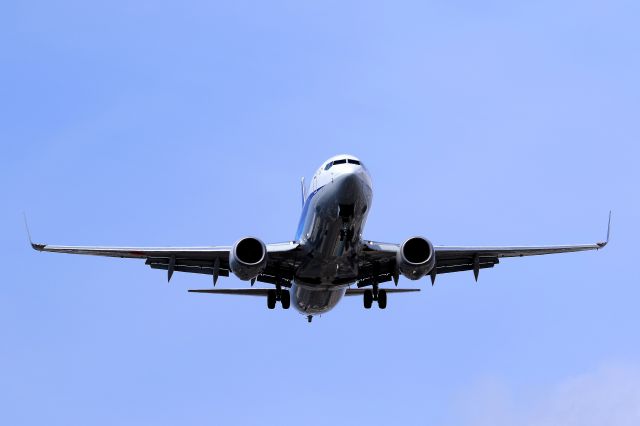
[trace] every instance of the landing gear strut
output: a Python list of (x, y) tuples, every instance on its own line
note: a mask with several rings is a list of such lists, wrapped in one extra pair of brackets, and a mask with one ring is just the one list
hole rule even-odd
[(378, 289), (377, 285), (373, 285), (373, 290), (368, 289), (364, 291), (363, 296), (363, 304), (365, 309), (369, 309), (372, 307), (373, 301), (377, 301), (378, 307), (381, 309), (386, 309), (387, 305), (387, 295), (386, 290), (382, 289)]

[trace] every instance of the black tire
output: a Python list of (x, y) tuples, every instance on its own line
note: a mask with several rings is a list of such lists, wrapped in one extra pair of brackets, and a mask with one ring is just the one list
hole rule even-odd
[(267, 294), (267, 305), (268, 309), (274, 309), (276, 304), (276, 291), (274, 290), (269, 290)]
[(290, 293), (288, 290), (283, 289), (281, 292), (281, 304), (283, 309), (289, 309), (291, 300)]
[(368, 289), (364, 291), (363, 296), (364, 309), (369, 309), (372, 307), (373, 299), (373, 294), (371, 290)]
[(378, 307), (381, 309), (386, 309), (387, 305), (387, 294), (386, 290), (381, 289), (378, 293)]

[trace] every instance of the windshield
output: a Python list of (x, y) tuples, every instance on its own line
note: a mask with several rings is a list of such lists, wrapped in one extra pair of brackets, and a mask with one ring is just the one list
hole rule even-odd
[(340, 160), (335, 160), (326, 164), (324, 168), (325, 171), (331, 169), (334, 165), (347, 164), (362, 165), (362, 164), (359, 160), (353, 159), (338, 159)]

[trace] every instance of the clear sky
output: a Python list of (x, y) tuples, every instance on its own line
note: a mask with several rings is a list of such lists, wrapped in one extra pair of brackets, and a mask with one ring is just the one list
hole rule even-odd
[[(305, 2), (25, 1), (4, 2), (0, 14), (0, 213), (2, 276), (0, 291), (0, 425), (344, 424), (470, 425), (640, 425), (639, 257), (640, 3), (636, 1), (511, 1)], [(401, 285), (423, 287), (421, 294), (390, 297), (388, 310), (364, 310), (360, 299), (349, 299), (310, 325), (294, 311), (268, 311), (262, 299), (187, 294), (186, 289), (210, 287), (210, 277), (177, 273), (168, 285), (165, 272), (151, 270), (140, 261), (36, 253), (28, 248), (20, 213), (27, 211), (35, 240), (47, 243), (101, 245), (225, 245), (251, 234), (273, 243), (293, 238), (300, 209), (299, 178), (311, 175), (326, 157), (349, 152), (363, 159), (373, 175), (375, 195), (365, 237), (397, 242), (418, 233), (438, 244), (472, 245), (586, 243), (604, 239), (609, 208), (614, 210), (611, 246), (600, 252), (505, 260), (474, 283), (472, 272), (440, 276), (435, 287), (402, 279)], [(233, 278), (220, 281), (220, 288), (247, 285)]]

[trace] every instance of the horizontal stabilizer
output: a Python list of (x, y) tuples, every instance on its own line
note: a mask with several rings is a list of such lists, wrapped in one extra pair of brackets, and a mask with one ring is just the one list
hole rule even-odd
[[(189, 292), (196, 293), (221, 294), (231, 295), (252, 296), (258, 296), (267, 297), (269, 289), (245, 288), (247, 289), (202, 289), (188, 290)], [(411, 289), (396, 288), (384, 289), (388, 293), (401, 293), (418, 292), (420, 289), (411, 288)], [(362, 295), (366, 289), (347, 289), (345, 296), (355, 296)]]
[[(386, 293), (390, 294), (391, 293), (403, 293), (418, 292), (422, 290), (415, 288), (389, 288), (387, 289), (385, 288)], [(354, 289), (347, 289), (345, 296), (357, 296), (362, 295), (367, 289), (362, 288)]]
[(247, 289), (204, 289), (188, 290), (189, 292), (196, 293), (226, 294), (229, 295), (256, 296), (261, 296), (266, 297), (268, 293), (269, 289), (261, 289), (249, 288)]

